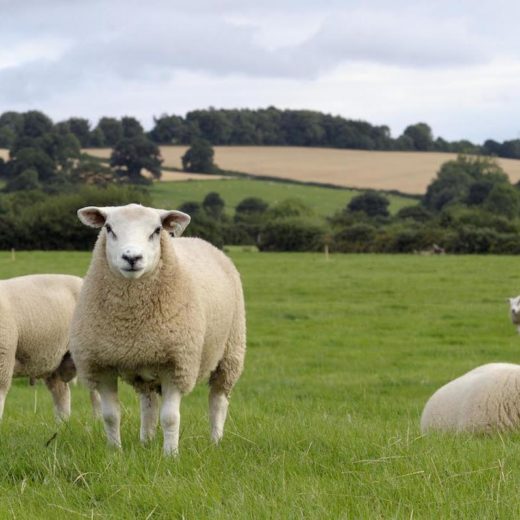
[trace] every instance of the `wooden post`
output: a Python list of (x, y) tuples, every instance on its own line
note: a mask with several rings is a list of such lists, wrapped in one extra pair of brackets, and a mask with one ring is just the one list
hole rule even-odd
[(15, 249), (13, 248), (11, 248), (11, 260), (14, 261), (16, 260), (15, 255)]
[(329, 248), (328, 244), (325, 244), (324, 248), (325, 258), (328, 262), (329, 258)]

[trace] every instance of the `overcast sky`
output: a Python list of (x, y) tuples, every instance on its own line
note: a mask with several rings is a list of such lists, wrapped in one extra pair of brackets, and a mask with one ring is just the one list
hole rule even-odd
[(101, 115), (136, 115), (149, 129), (153, 117), (165, 113), (185, 114), (188, 110), (210, 106), (230, 108), (276, 106), (282, 108), (307, 108), (390, 126), (393, 136), (399, 135), (407, 124), (423, 121), (431, 125), (435, 135), (451, 139), (467, 138), (480, 142), (490, 137), (499, 140), (520, 138), (520, 41), (518, 34), (520, 2), (509, 0), (489, 2), (441, 0), (422, 1), (258, 0), (147, 0), (0, 0), (2, 19), (0, 35), (0, 111), (41, 109), (57, 121), (75, 115), (89, 118), (94, 124)]

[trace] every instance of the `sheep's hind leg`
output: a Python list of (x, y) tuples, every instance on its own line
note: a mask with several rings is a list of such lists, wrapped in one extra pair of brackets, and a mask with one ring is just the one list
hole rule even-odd
[(9, 328), (2, 328), (0, 325), (0, 420), (2, 419), (6, 397), (11, 385), (15, 367), (20, 365), (15, 359), (16, 345), (17, 339), (15, 331)]
[(182, 394), (170, 377), (164, 377), (161, 381), (161, 387), (163, 399), (160, 415), (161, 425), (163, 430), (164, 440), (163, 448), (165, 455), (174, 456), (178, 454), (178, 449), (180, 425), (180, 406)]
[(140, 394), (141, 416), (140, 438), (141, 442), (145, 443), (151, 440), (155, 437), (159, 416), (159, 401), (157, 393), (153, 391)]
[(69, 419), (71, 411), (71, 402), (70, 389), (67, 382), (66, 383), (54, 375), (44, 379), (47, 387), (51, 393), (54, 404), (55, 414), (58, 421), (65, 421)]
[(101, 402), (99, 393), (95, 390), (90, 390), (90, 397), (93, 415), (95, 420), (96, 419), (100, 419), (102, 418), (101, 407)]
[(117, 448), (121, 448), (120, 426), (120, 407), (118, 397), (117, 375), (105, 376), (98, 384), (97, 388), (100, 397), (102, 414), (106, 436), (109, 445)]
[(9, 385), (0, 385), (0, 420), (2, 419), (4, 408), (6, 396), (9, 389)]
[(236, 348), (238, 347), (230, 348), (215, 370), (211, 374), (209, 383), (210, 387), (209, 400), (209, 416), (211, 433), (211, 440), (217, 445), (222, 438), (224, 433), (224, 427), (228, 410), (230, 392), (242, 372), (245, 349), (244, 347)]
[(211, 440), (217, 445), (222, 438), (224, 431), (224, 425), (226, 420), (229, 402), (227, 397), (223, 391), (217, 391), (212, 388), (209, 394), (209, 415), (211, 431)]

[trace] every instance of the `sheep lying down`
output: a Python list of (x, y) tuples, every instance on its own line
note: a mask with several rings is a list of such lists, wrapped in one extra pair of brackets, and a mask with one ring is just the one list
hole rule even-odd
[(426, 404), (421, 417), (421, 429), (423, 433), (431, 431), (452, 432), (487, 433), (520, 429), (520, 365), (505, 363), (491, 363), (476, 368), (448, 383), (435, 392)]
[[(13, 377), (28, 377), (32, 381), (39, 378), (43, 379), (52, 395), (57, 418), (61, 420), (70, 417), (70, 390), (68, 384), (76, 375), (76, 369), (68, 349), (70, 323), (83, 280), (75, 276), (47, 274), (23, 276), (0, 281), (0, 419), (2, 418), (6, 396)], [(97, 393), (90, 393), (96, 411), (99, 406)]]

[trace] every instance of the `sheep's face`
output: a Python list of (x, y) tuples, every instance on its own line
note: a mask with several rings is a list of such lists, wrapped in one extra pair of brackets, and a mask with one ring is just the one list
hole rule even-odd
[(189, 223), (190, 218), (187, 214), (177, 211), (160, 210), (141, 206), (136, 204), (131, 204), (126, 206), (116, 207), (89, 207), (83, 208), (78, 211), (79, 218), (85, 225), (96, 228), (103, 228), (102, 233), (106, 233), (106, 257), (111, 271), (116, 274), (129, 279), (136, 279), (154, 271), (158, 264), (161, 253), (161, 245), (160, 236), (163, 229), (176, 236), (180, 236)]
[(520, 324), (520, 296), (518, 296), (514, 298), (509, 298), (510, 310), (511, 318), (513, 323), (518, 324), (516, 323)]

